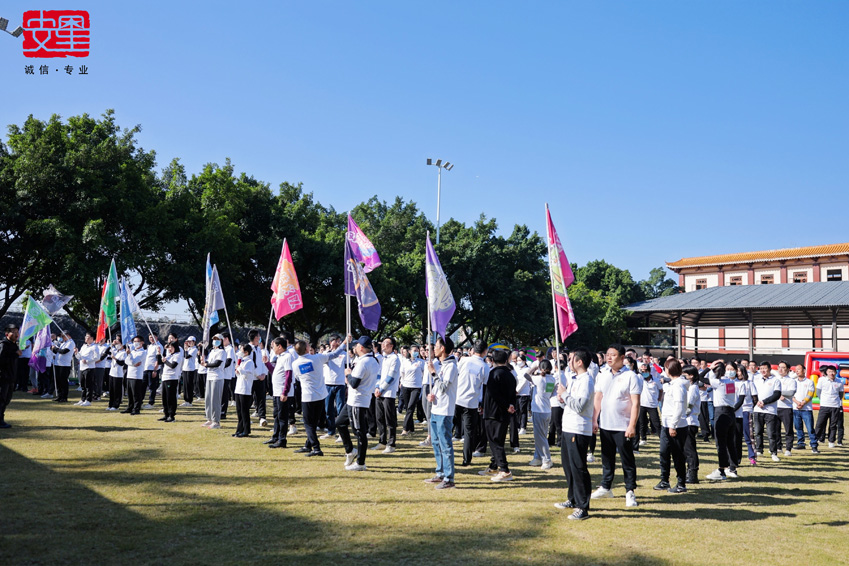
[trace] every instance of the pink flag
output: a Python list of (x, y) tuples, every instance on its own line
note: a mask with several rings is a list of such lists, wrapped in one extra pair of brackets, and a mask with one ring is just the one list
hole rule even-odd
[(550, 211), (546, 205), (549, 262), (552, 291), (554, 295), (561, 340), (565, 339), (579, 328), (577, 324), (566, 290), (574, 281), (574, 275), (565, 254), (551, 219)]
[(271, 287), (273, 294), (271, 300), (276, 320), (293, 312), (303, 307), (301, 292), (289, 249), (285, 238)]
[(364, 264), (363, 272), (368, 273), (382, 264), (375, 248), (353, 219), (349, 213), (348, 218), (348, 227), (346, 237), (350, 244), (354, 259)]

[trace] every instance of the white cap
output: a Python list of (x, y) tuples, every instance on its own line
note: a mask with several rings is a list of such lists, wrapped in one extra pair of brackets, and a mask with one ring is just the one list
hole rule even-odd
[(190, 336), (185, 340), (188, 341), (196, 342), (196, 338), (194, 336)]

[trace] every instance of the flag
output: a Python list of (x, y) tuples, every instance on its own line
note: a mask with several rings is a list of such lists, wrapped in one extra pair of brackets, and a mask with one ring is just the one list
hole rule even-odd
[(109, 273), (103, 291), (101, 302), (101, 310), (103, 311), (106, 324), (110, 326), (118, 321), (116, 302), (119, 298), (120, 293), (115, 263), (114, 258), (111, 263)]
[(499, 343), (496, 342), (489, 344), (488, 349), (491, 350), (510, 350), (510, 347), (502, 343)]
[(348, 213), (348, 228), (346, 234), (346, 241), (350, 242), (351, 251), (351, 257), (355, 258), (360, 262), (364, 264), (363, 272), (368, 273), (382, 264), (375, 248), (353, 219)]
[(345, 248), (345, 294), (357, 297), (358, 308), (363, 327), (376, 331), (379, 324), (381, 313), (381, 306), (367, 277), (364, 268), (358, 260), (353, 251), (351, 241), (346, 239)]
[(208, 345), (209, 339), (210, 329), (212, 325), (218, 322), (217, 310), (224, 308), (224, 300), (218, 275), (217, 267), (213, 265), (208, 273), (206, 285), (206, 296), (203, 323), (203, 343)]
[(26, 348), (26, 341), (37, 334), (43, 328), (53, 322), (51, 317), (33, 297), (29, 296), (27, 299), (27, 304), (19, 336), (19, 346), (22, 350)]
[(429, 238), (428, 231), (426, 245), (426, 292), (433, 329), (436, 335), (445, 337), (446, 328), (456, 309), (455, 302), (443, 270)]
[[(104, 311), (102, 307), (103, 305), (103, 300), (101, 303), (101, 307), (99, 311), (98, 325), (95, 340), (98, 342), (106, 337), (107, 330), (108, 326), (106, 322), (106, 316)], [(104, 281), (102, 293), (102, 297), (105, 295), (107, 286), (107, 281)]]
[(64, 295), (58, 292), (54, 286), (50, 284), (47, 289), (43, 291), (43, 297), (42, 304), (44, 308), (51, 316), (60, 310), (74, 298), (70, 295)]
[[(208, 253), (206, 265), (207, 294), (209, 294), (209, 282), (212, 280), (213, 272), (210, 260), (210, 253)], [(219, 320), (218, 315), (216, 310), (210, 314), (209, 320), (210, 326), (216, 324)]]
[(126, 345), (131, 343), (137, 332), (133, 316), (134, 313), (138, 311), (138, 306), (133, 295), (129, 289), (124, 278), (122, 276), (120, 291), (120, 319), (122, 343)]
[(303, 307), (301, 292), (287, 241), (284, 239), (282, 250), (271, 286), (273, 292), (271, 300), (276, 320), (293, 312)]
[(564, 340), (579, 328), (577, 324), (566, 290), (574, 280), (574, 275), (564, 252), (551, 218), (550, 212), (546, 204), (548, 247), (548, 253), (552, 291), (555, 301), (557, 317), (560, 333), (560, 341)]
[(32, 350), (32, 354), (28, 363), (29, 366), (35, 368), (37, 372), (41, 373), (46, 370), (46, 353), (43, 351), (52, 345), (49, 328), (49, 323), (39, 331), (35, 338)]
[(535, 349), (527, 349), (525, 352), (527, 359), (533, 361), (531, 362), (535, 362), (538, 360), (539, 354)]

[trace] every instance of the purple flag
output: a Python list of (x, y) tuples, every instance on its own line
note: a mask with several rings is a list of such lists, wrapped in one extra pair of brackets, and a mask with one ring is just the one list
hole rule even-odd
[(49, 326), (49, 325), (42, 328), (36, 336), (32, 350), (32, 354), (28, 364), (31, 367), (35, 368), (37, 372), (41, 373), (46, 370), (46, 356), (43, 350), (51, 346), (51, 340)]
[(357, 297), (358, 309), (362, 323), (365, 328), (376, 331), (378, 327), (381, 314), (381, 306), (367, 277), (363, 267), (357, 259), (353, 251), (351, 242), (346, 239), (345, 252), (345, 294)]
[(433, 329), (436, 334), (445, 337), (446, 328), (456, 309), (455, 302), (443, 270), (429, 238), (428, 231), (426, 246), (426, 293)]
[(368, 273), (382, 264), (375, 248), (353, 219), (349, 213), (348, 218), (348, 227), (346, 235), (346, 241), (350, 243), (351, 251), (351, 257), (355, 258), (360, 262), (364, 264), (364, 272)]

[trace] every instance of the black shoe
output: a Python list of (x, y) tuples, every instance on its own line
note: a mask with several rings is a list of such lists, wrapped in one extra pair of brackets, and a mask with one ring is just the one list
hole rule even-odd
[(670, 488), (670, 484), (669, 482), (665, 480), (661, 480), (653, 489), (658, 491), (671, 489)]
[(4, 422), (0, 423), (0, 429), (7, 429), (12, 428), (12, 425), (8, 423)]
[(271, 438), (271, 439), (264, 441), (263, 444), (269, 444), (267, 445), (274, 444), (279, 440), (275, 438)]
[(465, 467), (467, 467), (471, 465), (471, 462), (463, 461), (462, 461), (460, 465), (460, 466)]
[(122, 414), (128, 414), (132, 412), (130, 409), (127, 409), (119, 412)]
[(680, 483), (674, 487), (670, 487), (668, 490), (669, 493), (678, 494), (687, 492), (687, 490), (686, 486)]
[(323, 452), (320, 450), (316, 450), (318, 451), (312, 451), (307, 453), (306, 456), (309, 457), (320, 456), (324, 456)]
[(160, 421), (167, 421), (168, 417), (162, 417), (156, 420)]
[(698, 470), (688, 470), (686, 477), (686, 484), (699, 484), (698, 474)]
[(576, 509), (572, 514), (567, 517), (567, 519), (572, 520), (584, 520), (589, 518), (588, 512), (584, 509)]
[(169, 417), (165, 419), (164, 422), (175, 422), (175, 419), (173, 417)]
[(268, 444), (269, 449), (270, 448), (281, 448), (286, 447), (286, 441), (281, 441), (283, 442), (278, 441), (273, 443)]
[(295, 449), (295, 453), (310, 453), (311, 451), (311, 449), (310, 448), (302, 447), (296, 450)]
[(129, 414), (132, 416), (138, 415), (141, 413), (138, 411), (131, 411)]

